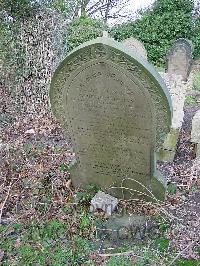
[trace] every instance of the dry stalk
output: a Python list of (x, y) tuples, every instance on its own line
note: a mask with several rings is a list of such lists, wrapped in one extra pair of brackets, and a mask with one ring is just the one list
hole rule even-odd
[(131, 256), (129, 255), (133, 256), (137, 257), (136, 256), (133, 252), (135, 251), (129, 251), (127, 252), (117, 253), (103, 254), (98, 254), (98, 256), (103, 257), (107, 257), (122, 256)]
[(11, 181), (10, 184), (9, 184), (7, 193), (5, 199), (1, 205), (0, 212), (0, 225), (2, 222), (2, 218), (3, 210), (8, 199), (10, 194), (11, 189), (13, 185), (13, 184)]
[(191, 242), (188, 246), (178, 253), (176, 257), (173, 259), (169, 265), (170, 266), (172, 266), (177, 259), (188, 249), (198, 241), (196, 240), (192, 242)]

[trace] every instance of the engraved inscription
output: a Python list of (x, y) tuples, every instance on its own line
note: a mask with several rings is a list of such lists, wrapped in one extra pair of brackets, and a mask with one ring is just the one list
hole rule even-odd
[(188, 77), (190, 71), (192, 60), (192, 44), (187, 39), (181, 38), (176, 41), (172, 47), (168, 55), (167, 70), (168, 73), (171, 74), (181, 75), (184, 81), (186, 81)]
[(136, 173), (142, 175), (146, 178), (150, 178), (151, 161), (150, 155), (154, 142), (155, 129), (153, 126), (153, 120), (151, 110), (151, 102), (147, 99), (148, 95), (143, 92), (141, 84), (128, 78), (125, 73), (122, 73), (117, 69), (106, 63), (92, 65), (92, 66), (79, 73), (71, 82), (67, 97), (68, 104), (66, 109), (69, 115), (71, 134), (73, 137), (76, 151), (79, 163), (80, 173), (90, 173), (94, 176), (101, 174), (106, 176), (110, 175), (114, 181), (117, 178), (123, 178), (123, 176), (134, 177)]
[[(51, 104), (54, 115), (58, 118), (67, 132), (71, 137), (77, 158), (76, 163), (71, 166), (70, 170), (72, 181), (75, 186), (92, 183), (98, 185), (104, 189), (109, 189), (109, 193), (117, 193), (116, 196), (130, 198), (130, 193), (125, 195), (122, 188), (119, 192), (118, 188), (126, 183), (126, 187), (138, 191), (137, 195), (141, 198), (140, 192), (144, 192), (150, 189), (160, 199), (164, 199), (164, 186), (154, 174), (154, 167), (155, 163), (154, 152), (163, 142), (163, 136), (169, 132), (171, 120), (171, 109), (167, 92), (155, 71), (147, 62), (143, 62), (140, 58), (126, 53), (126, 47), (124, 51), (114, 40), (105, 40), (105, 38), (99, 38), (90, 43), (84, 44), (69, 55), (62, 63), (56, 71), (52, 80), (50, 92)], [(119, 187), (110, 192), (112, 185)], [(130, 178), (135, 181), (130, 183)]]

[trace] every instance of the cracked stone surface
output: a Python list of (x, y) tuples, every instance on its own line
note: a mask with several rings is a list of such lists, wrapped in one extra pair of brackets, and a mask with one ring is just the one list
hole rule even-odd
[(104, 211), (106, 214), (110, 216), (116, 208), (118, 204), (118, 199), (103, 192), (100, 191), (92, 198), (90, 208), (90, 212), (94, 212), (99, 209)]

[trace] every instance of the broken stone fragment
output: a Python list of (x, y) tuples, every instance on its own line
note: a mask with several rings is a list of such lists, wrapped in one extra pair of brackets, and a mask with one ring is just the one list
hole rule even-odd
[(35, 134), (35, 130), (34, 129), (30, 129), (26, 131), (25, 130), (25, 134)]
[(90, 212), (94, 212), (99, 209), (104, 211), (106, 214), (110, 216), (116, 208), (118, 204), (118, 199), (103, 192), (100, 191), (92, 198), (90, 208)]

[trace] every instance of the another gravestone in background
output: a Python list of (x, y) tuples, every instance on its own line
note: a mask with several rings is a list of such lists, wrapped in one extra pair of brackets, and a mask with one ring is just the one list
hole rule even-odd
[(167, 63), (166, 70), (169, 75), (175, 74), (176, 75), (181, 75), (183, 80), (186, 81), (190, 72), (192, 63), (192, 55), (193, 49), (192, 44), (189, 40), (181, 38), (176, 41), (169, 52), (168, 56), (167, 57)]
[(73, 183), (76, 186), (92, 183), (98, 185), (112, 195), (122, 198), (142, 198), (146, 200), (164, 199), (165, 191), (165, 181), (155, 168), (155, 153), (163, 143), (164, 137), (170, 130), (171, 120), (171, 100), (166, 87), (156, 70), (144, 59), (133, 52), (129, 53), (126, 47), (111, 39), (105, 38), (99, 38), (95, 40), (85, 43), (70, 53), (56, 71), (52, 80), (50, 92), (51, 103), (53, 112), (71, 136), (76, 155), (77, 161), (70, 170)]
[(184, 117), (184, 104), (186, 96), (187, 86), (188, 88), (188, 81), (187, 83), (182, 80), (182, 76), (173, 74), (169, 75), (168, 73), (164, 73), (160, 72), (160, 74), (165, 82), (168, 88), (169, 92), (171, 96), (173, 111), (173, 117), (172, 122), (171, 129), (169, 133), (165, 138), (165, 140), (162, 147), (157, 153), (157, 160), (162, 161), (173, 161), (176, 151), (179, 134), (182, 127), (182, 125)]
[(192, 124), (191, 137), (191, 142), (195, 144), (196, 151), (194, 152), (196, 152), (196, 156), (199, 157), (200, 155), (200, 110), (198, 110), (194, 116), (192, 120)]
[(173, 161), (176, 151), (179, 134), (182, 126), (184, 115), (184, 104), (186, 96), (187, 91), (193, 86), (193, 79), (191, 79), (191, 71), (190, 73), (192, 62), (192, 46), (191, 42), (185, 39), (178, 39), (173, 46), (168, 56), (168, 60), (167, 73), (160, 73), (164, 80), (169, 90), (172, 100), (173, 112), (172, 127), (169, 134), (166, 137), (163, 146), (157, 154), (157, 159), (163, 161)]
[(146, 60), (147, 58), (147, 52), (145, 48), (145, 47), (142, 42), (136, 39), (136, 38), (131, 37), (127, 39), (122, 42), (123, 44), (124, 45), (128, 47), (129, 49), (134, 51), (135, 52), (137, 51), (139, 54), (140, 55), (144, 57)]

